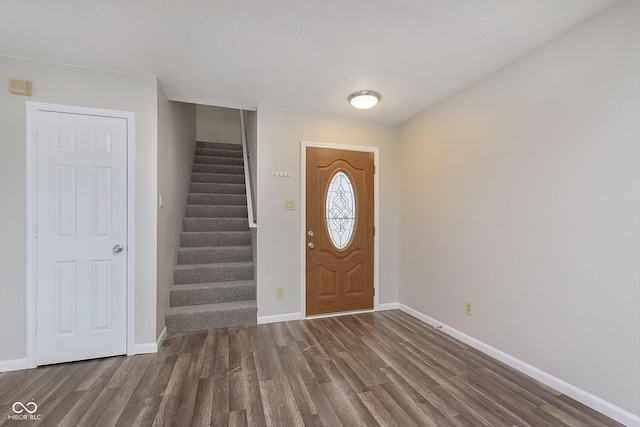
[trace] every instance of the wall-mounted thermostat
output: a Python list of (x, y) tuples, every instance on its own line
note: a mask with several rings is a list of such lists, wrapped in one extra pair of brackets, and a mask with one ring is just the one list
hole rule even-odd
[(31, 96), (31, 82), (26, 80), (10, 78), (9, 81), (9, 91), (13, 94), (27, 96)]

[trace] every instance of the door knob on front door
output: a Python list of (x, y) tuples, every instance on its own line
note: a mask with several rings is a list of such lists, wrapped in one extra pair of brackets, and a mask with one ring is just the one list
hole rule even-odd
[(113, 248), (113, 252), (114, 254), (118, 254), (122, 252), (124, 248), (120, 245), (115, 245)]
[(313, 242), (309, 242), (307, 246), (308, 246), (309, 249), (314, 249), (315, 246)]

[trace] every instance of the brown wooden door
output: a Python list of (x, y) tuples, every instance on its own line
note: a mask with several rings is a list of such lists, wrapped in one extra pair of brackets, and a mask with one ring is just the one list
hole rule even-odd
[(307, 148), (306, 157), (306, 305), (306, 315), (313, 315), (373, 308), (374, 280), (374, 153), (315, 148)]

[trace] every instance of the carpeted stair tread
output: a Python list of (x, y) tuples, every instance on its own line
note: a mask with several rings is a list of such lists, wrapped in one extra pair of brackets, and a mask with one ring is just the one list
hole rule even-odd
[(200, 156), (196, 155), (194, 159), (194, 164), (204, 164), (221, 165), (238, 166), (243, 167), (243, 158), (227, 157), (205, 156)]
[(222, 266), (252, 266), (253, 262), (230, 262), (226, 263), (211, 263), (207, 264), (187, 265), (180, 265), (176, 266), (176, 271), (185, 270), (192, 270), (199, 269), (205, 267), (210, 267), (214, 268)]
[(245, 231), (250, 229), (246, 218), (185, 218), (183, 221), (183, 231)]
[(179, 248), (177, 258), (178, 265), (201, 264), (239, 262), (249, 262), (252, 260), (253, 250), (251, 246), (217, 246), (213, 247), (197, 247)]
[(238, 158), (243, 159), (243, 154), (241, 150), (230, 150), (218, 148), (206, 148), (196, 148), (195, 152), (195, 156), (206, 156), (221, 157)]
[(179, 333), (201, 331), (218, 328), (238, 326), (256, 325), (256, 321), (257, 305), (255, 300), (248, 301), (240, 301), (211, 304), (196, 305), (190, 306), (170, 307), (167, 313), (166, 318), (167, 331), (169, 335)]
[(169, 311), (176, 314), (178, 313), (195, 312), (204, 312), (213, 310), (218, 311), (232, 310), (238, 308), (243, 308), (247, 307), (249, 308), (257, 306), (255, 302), (256, 301), (248, 300), (246, 301), (240, 301), (220, 303), (208, 304), (203, 304), (195, 306), (190, 306), (170, 307)]
[(231, 218), (233, 219), (244, 218), (246, 222), (247, 214), (247, 205), (187, 205), (185, 218), (196, 218), (203, 219), (210, 218), (214, 219)]
[(228, 184), (212, 183), (199, 182), (195, 183), (191, 183), (189, 187), (189, 194), (199, 194), (203, 193), (208, 194), (237, 194), (242, 195), (246, 197), (246, 188), (244, 184), (240, 185), (236, 184)]
[[(244, 182), (240, 183), (229, 183), (207, 182), (192, 182), (190, 185), (191, 188), (198, 188), (201, 190), (193, 192), (190, 192), (189, 195), (196, 194), (204, 193), (221, 194), (239, 194), (246, 195), (246, 186)], [(213, 173), (208, 175), (214, 175)], [(234, 176), (232, 175), (226, 175), (229, 176)]]
[(194, 163), (192, 170), (192, 172), (201, 173), (226, 174), (231, 174), (240, 175), (244, 177), (244, 166), (226, 165), (206, 164), (202, 164)]
[(242, 152), (242, 144), (235, 144), (215, 142), (209, 142), (197, 141), (197, 148), (207, 148), (214, 149), (229, 150), (238, 151)]
[(239, 184), (244, 185), (244, 175), (232, 174), (207, 173), (205, 172), (193, 172), (191, 176), (191, 183), (212, 183)]
[(251, 231), (212, 231), (208, 232), (198, 231), (194, 231), (190, 232), (181, 232), (181, 247), (206, 247), (215, 245), (216, 246), (236, 246), (251, 245)]
[(212, 263), (200, 264), (178, 265), (174, 270), (174, 285), (201, 283), (225, 281), (246, 280), (254, 280), (254, 273), (253, 262), (230, 262), (226, 263)]
[[(230, 194), (202, 193), (210, 196), (206, 197), (201, 196), (200, 199), (209, 201), (206, 203), (198, 203), (196, 204), (223, 205), (234, 205), (238, 206), (242, 205), (246, 205), (246, 194)], [(193, 204), (190, 200), (189, 205)]]
[(250, 280), (244, 281), (217, 282), (209, 283), (175, 285), (172, 289), (170, 295), (170, 303), (171, 307), (199, 305), (248, 300), (255, 300), (256, 294), (256, 289), (255, 282)]

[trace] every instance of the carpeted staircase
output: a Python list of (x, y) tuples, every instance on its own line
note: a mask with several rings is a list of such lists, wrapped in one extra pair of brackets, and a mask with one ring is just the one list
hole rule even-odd
[(167, 334), (174, 334), (234, 326), (256, 325), (257, 307), (252, 256), (251, 235), (248, 227), (242, 146), (233, 144), (198, 142), (195, 155), (191, 181), (176, 268), (174, 274), (174, 285), (170, 294), (170, 307), (166, 316)]

